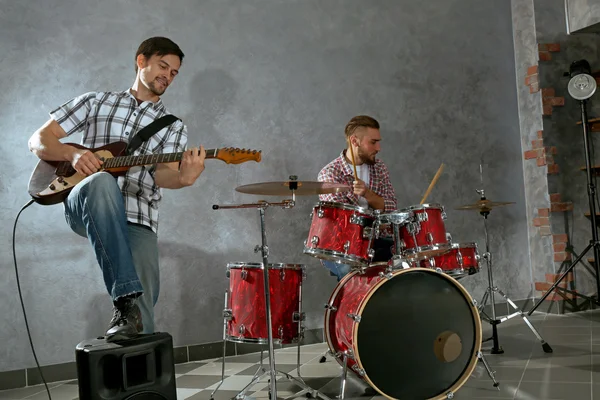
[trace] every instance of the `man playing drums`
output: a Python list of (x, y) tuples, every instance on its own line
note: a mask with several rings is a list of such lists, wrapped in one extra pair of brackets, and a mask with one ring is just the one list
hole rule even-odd
[[(318, 175), (318, 180), (322, 182), (344, 183), (353, 186), (353, 191), (319, 195), (321, 202), (332, 202), (344, 204), (356, 207), (359, 211), (376, 210), (387, 212), (397, 209), (397, 201), (395, 192), (390, 181), (388, 169), (382, 161), (375, 157), (379, 151), (381, 138), (378, 121), (369, 116), (361, 115), (352, 118), (345, 127), (345, 133), (347, 141), (347, 148), (343, 150), (339, 156), (324, 167)], [(392, 239), (378, 238), (373, 240), (373, 247), (375, 254), (372, 261), (388, 261), (392, 255), (390, 248), (393, 244)], [(330, 270), (339, 280), (350, 271), (351, 266), (338, 261), (321, 260), (324, 266)]]

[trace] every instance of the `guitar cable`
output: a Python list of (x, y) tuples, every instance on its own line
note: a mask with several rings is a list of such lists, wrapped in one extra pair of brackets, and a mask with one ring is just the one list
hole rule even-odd
[(22, 207), (16, 217), (13, 229), (12, 242), (13, 257), (14, 263), (17, 286), (27, 332), (32, 352), (41, 378), (45, 386), (48, 396), (49, 400), (52, 400), (52, 398), (46, 381), (44, 377), (35, 351), (27, 318), (19, 279), (17, 264), (15, 242), (17, 222), (21, 213), (32, 204), (34, 203), (34, 200), (32, 199)]

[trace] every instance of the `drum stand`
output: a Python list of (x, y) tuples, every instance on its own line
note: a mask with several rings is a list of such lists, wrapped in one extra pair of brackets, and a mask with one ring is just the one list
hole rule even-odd
[[(298, 378), (290, 375), (290, 374), (275, 370), (274, 347), (271, 315), (268, 264), (268, 258), (269, 250), (267, 244), (265, 225), (265, 209), (271, 206), (280, 206), (285, 209), (293, 208), (295, 204), (295, 197), (294, 190), (297, 188), (290, 184), (290, 189), (292, 192), (292, 200), (285, 200), (280, 203), (268, 203), (264, 200), (257, 203), (237, 205), (213, 205), (213, 210), (223, 209), (258, 208), (260, 215), (260, 220), (262, 240), (262, 245), (257, 245), (253, 251), (257, 252), (261, 251), (263, 260), (263, 271), (268, 340), (269, 367), (268, 371), (263, 365), (263, 351), (261, 351), (261, 359), (259, 367), (249, 384), (245, 387), (236, 395), (235, 399), (242, 399), (246, 398), (246, 392), (264, 377), (269, 375), (269, 398), (273, 400), (277, 400), (276, 378), (278, 374), (287, 378), (295, 384), (303, 388), (303, 390), (289, 397), (291, 399), (299, 396), (306, 395), (306, 397), (319, 397), (325, 400), (332, 400), (319, 391), (309, 387), (304, 381), (300, 374), (300, 340), (303, 333), (301, 321), (299, 324), (299, 335), (297, 363)], [(222, 374), (218, 387), (211, 392), (210, 400), (214, 399), (214, 394), (222, 384), (224, 380), (226, 341), (227, 322), (231, 317), (231, 312), (227, 309), (228, 305), (228, 297), (226, 291), (225, 298), (223, 351)], [(300, 321), (304, 318), (300, 307)], [(301, 308), (301, 296), (300, 298), (300, 306)]]
[[(524, 313), (504, 292), (494, 285), (493, 279), (492, 262), (492, 257), (489, 246), (489, 239), (487, 221), (491, 209), (487, 208), (483, 208), (479, 213), (483, 216), (485, 236), (486, 250), (483, 256), (487, 263), (488, 281), (488, 286), (478, 307), (478, 309), (484, 320), (492, 325), (492, 336), (484, 341), (493, 340), (493, 346), (491, 350), (491, 354), (502, 354), (505, 352), (499, 344), (497, 328), (499, 324), (516, 316), (521, 316), (527, 325), (542, 345), (544, 352), (549, 353), (553, 352), (551, 347), (542, 337)], [(494, 294), (498, 292), (515, 311), (514, 313), (505, 316), (501, 318), (497, 318), (495, 306), (495, 301)], [(484, 308), (489, 297), (491, 301), (491, 317), (485, 313)], [(483, 189), (477, 191), (480, 195), (482, 200), (486, 200), (485, 194)]]

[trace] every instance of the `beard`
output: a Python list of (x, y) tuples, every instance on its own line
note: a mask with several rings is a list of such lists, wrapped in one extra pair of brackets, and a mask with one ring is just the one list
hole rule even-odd
[(154, 94), (158, 96), (160, 96), (166, 91), (166, 87), (164, 87), (164, 90), (162, 85), (156, 81), (153, 81), (148, 84), (148, 89)]
[(376, 162), (376, 153), (370, 154), (366, 153), (361, 147), (358, 147), (357, 152), (359, 158), (362, 162), (363, 163), (369, 165), (374, 165)]

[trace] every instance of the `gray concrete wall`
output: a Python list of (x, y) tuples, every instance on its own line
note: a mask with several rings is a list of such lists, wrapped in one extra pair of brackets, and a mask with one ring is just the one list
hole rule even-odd
[[(564, 21), (568, 21), (568, 32), (575, 33), (588, 31), (597, 33), (600, 32), (600, 26), (596, 25), (600, 23), (600, 0), (564, 0), (560, 3), (563, 3), (563, 11), (562, 15)], [(564, 18), (565, 14), (564, 10), (566, 10), (567, 18)]]
[[(532, 286), (528, 248), (527, 222), (510, 3), (463, 0), (293, 1), (262, 0), (253, 2), (215, 1), (140, 2), (51, 0), (31, 2), (0, 1), (1, 73), (0, 136), (5, 150), (0, 162), (0, 242), (2, 246), (0, 293), (0, 371), (34, 366), (19, 305), (10, 250), (12, 225), (20, 206), (29, 199), (26, 190), (29, 176), (37, 161), (27, 150), (27, 137), (46, 120), (49, 109), (87, 90), (125, 90), (133, 80), (133, 55), (139, 43), (148, 36), (167, 35), (180, 44), (186, 55), (181, 73), (164, 98), (169, 108), (189, 125), (190, 143), (209, 147), (230, 146), (263, 149), (263, 162), (229, 166), (212, 159), (195, 187), (165, 193), (159, 235), (163, 289), (157, 308), (157, 328), (172, 333), (176, 346), (220, 340), (226, 263), (235, 261), (260, 262), (253, 249), (260, 239), (257, 211), (212, 211), (211, 204), (257, 201), (262, 197), (236, 194), (236, 185), (284, 179), (293, 173), (303, 180), (315, 180), (320, 167), (338, 155), (343, 145), (343, 127), (351, 116), (362, 113), (374, 115), (382, 124), (383, 147), (380, 156), (389, 166), (401, 208), (418, 203), (442, 161), (447, 166), (428, 200), (447, 206), (446, 228), (457, 242), (475, 242), (483, 249), (483, 222), (477, 213), (453, 210), (456, 206), (476, 202), (481, 158), (485, 164), (485, 187), (490, 200), (515, 201), (516, 205), (494, 211), (490, 217), (490, 232), (495, 259), (495, 282), (515, 300), (528, 297)], [(75, 344), (103, 333), (112, 308), (88, 244), (67, 229), (60, 206), (44, 207), (35, 205), (24, 212), (18, 226), (16, 247), (23, 294), (40, 363), (49, 364), (74, 360)], [(317, 197), (301, 197), (293, 210), (269, 209), (266, 225), (272, 262), (306, 263), (308, 275), (304, 294), (308, 328), (322, 327), (323, 307), (336, 283), (315, 260), (301, 253), (310, 223), (309, 214)], [(486, 286), (485, 270), (461, 282), (478, 299)]]

